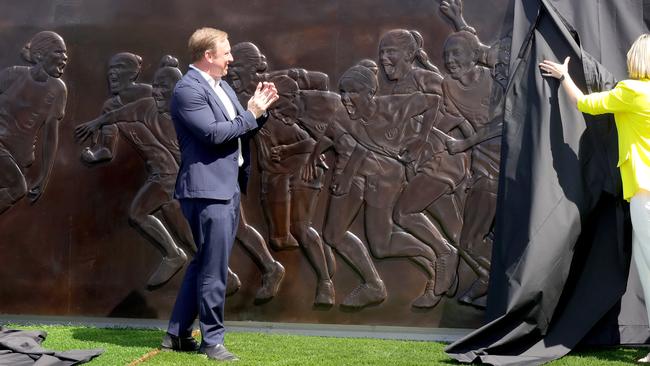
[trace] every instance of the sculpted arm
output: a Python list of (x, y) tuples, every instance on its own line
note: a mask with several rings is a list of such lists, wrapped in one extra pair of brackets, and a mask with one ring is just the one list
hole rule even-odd
[(314, 179), (317, 175), (317, 164), (320, 158), (320, 155), (326, 151), (334, 146), (334, 143), (330, 137), (332, 133), (332, 124), (330, 124), (325, 132), (316, 142), (316, 144), (307, 161), (307, 162), (303, 168), (301, 177), (305, 181), (309, 181)]
[(284, 159), (293, 155), (310, 153), (313, 151), (316, 144), (316, 141), (311, 138), (309, 138), (290, 144), (286, 145), (282, 145), (276, 146), (271, 148), (271, 159), (276, 161), (280, 161)]
[(85, 140), (104, 125), (115, 124), (119, 122), (139, 122), (144, 120), (147, 111), (155, 101), (151, 98), (144, 98), (102, 115), (90, 121), (83, 123), (76, 127), (74, 132), (76, 140), (80, 142)]
[(476, 145), (488, 140), (502, 135), (503, 124), (501, 118), (498, 118), (494, 120), (478, 129), (474, 134), (463, 140), (456, 140), (451, 138), (446, 141), (448, 151), (452, 154), (458, 153), (466, 150)]

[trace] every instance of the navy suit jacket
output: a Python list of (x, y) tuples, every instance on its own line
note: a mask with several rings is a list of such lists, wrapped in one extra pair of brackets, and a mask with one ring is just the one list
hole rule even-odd
[[(218, 199), (223, 200), (231, 199), (241, 183), (241, 190), (245, 192), (250, 167), (249, 138), (253, 131), (262, 125), (264, 119), (256, 120), (253, 114), (242, 107), (231, 87), (224, 82), (220, 84), (236, 108), (237, 116), (231, 120), (228, 116), (224, 106), (212, 88), (197, 70), (190, 69), (176, 85), (172, 97), (170, 110), (178, 138), (181, 155), (181, 163), (175, 189), (175, 197), (179, 199), (192, 198)], [(240, 171), (238, 164), (238, 138), (242, 138), (242, 154), (244, 158), (244, 165)]]

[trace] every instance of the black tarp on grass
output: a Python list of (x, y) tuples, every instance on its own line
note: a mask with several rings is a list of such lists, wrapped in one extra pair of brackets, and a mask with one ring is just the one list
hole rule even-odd
[(29, 331), (8, 329), (0, 326), (0, 366), (69, 366), (81, 364), (89, 361), (104, 352), (100, 349), (88, 350), (74, 350), (62, 352), (48, 350), (41, 347), (41, 343), (46, 339), (47, 333), (39, 330)]

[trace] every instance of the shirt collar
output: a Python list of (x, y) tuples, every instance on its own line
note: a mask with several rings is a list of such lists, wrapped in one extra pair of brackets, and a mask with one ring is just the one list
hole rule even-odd
[(221, 78), (216, 79), (212, 77), (207, 73), (201, 70), (192, 64), (191, 65), (190, 63), (189, 68), (196, 70), (208, 83), (211, 87), (215, 88), (220, 85), (219, 84), (221, 80)]

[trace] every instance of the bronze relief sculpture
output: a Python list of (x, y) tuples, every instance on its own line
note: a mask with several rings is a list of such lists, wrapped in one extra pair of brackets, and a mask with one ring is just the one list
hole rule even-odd
[(502, 46), (503, 41), (491, 47), (482, 44), (476, 35), (474, 29), (466, 24), (462, 15), (462, 1), (452, 0), (442, 4), (441, 9), (457, 26), (458, 31), (447, 37), (444, 47), (444, 55), (445, 65), (449, 72), (443, 81), (443, 93), (445, 97), (445, 110), (451, 115), (463, 118), (472, 125), (472, 132), (457, 140), (451, 138), (447, 140), (448, 151), (453, 154), (471, 150), (471, 163), (463, 221), (463, 226), (460, 236), (459, 247), (461, 254), (466, 262), (478, 277), (466, 292), (458, 299), (463, 303), (485, 308), (488, 287), (490, 260), (486, 254), (491, 252), (491, 234), (496, 208), (502, 127), (501, 111), (504, 82), (507, 78), (507, 70), (502, 66), (509, 62), (509, 54)]
[[(234, 295), (229, 304), (240, 319), (323, 322), (359, 322), (370, 321), (387, 324), (377, 313), (398, 311), (408, 325), (432, 319), (447, 311), (479, 317), (487, 291), (500, 150), (500, 99), (507, 77), (509, 38), (485, 46), (477, 36), (487, 34), (484, 23), (477, 22), (478, 32), (464, 20), (461, 0), (433, 2), (439, 16), (432, 28), (415, 22), (389, 23), (399, 28), (373, 28), (362, 36), (347, 32), (326, 36), (313, 29), (299, 31), (335, 44), (336, 54), (311, 54), (321, 43), (276, 46), (281, 38), (244, 33), (236, 38), (255, 41), (235, 44), (226, 80), (245, 102), (259, 81), (274, 81), (281, 97), (269, 111), (269, 119), (250, 144), (254, 171), (241, 209), (236, 238), (244, 251), (235, 250), (229, 273), (227, 294)], [(66, 82), (76, 103), (68, 103), (67, 118), (73, 120), (81, 115), (91, 119), (100, 114), (92, 110), (102, 104), (100, 116), (75, 128), (75, 137), (85, 144), (61, 143), (60, 162), (70, 162), (66, 168), (87, 178), (81, 190), (95, 206), (109, 195), (119, 201), (103, 217), (87, 210), (69, 225), (79, 232), (70, 241), (94, 240), (80, 237), (93, 225), (104, 240), (148, 241), (138, 247), (138, 259), (104, 258), (102, 263), (125, 262), (124, 267), (138, 272), (142, 288), (133, 289), (151, 309), (164, 308), (165, 297), (175, 286), (188, 256), (193, 255), (192, 234), (171, 194), (178, 167), (178, 147), (166, 104), (181, 66), (169, 56), (159, 68), (147, 61), (162, 51), (180, 54), (183, 44), (144, 46), (115, 39), (115, 45), (93, 63), (101, 66), (111, 54), (106, 74), (83, 75), (97, 85), (108, 82), (108, 98), (99, 87), (92, 91), (70, 82), (86, 71), (71, 64), (66, 70)], [(60, 78), (67, 60), (60, 55), (58, 61), (34, 58), (32, 67), (9, 67), (0, 72), (0, 162), (5, 168), (0, 175), (0, 215), (25, 195), (38, 200), (48, 181), (56, 148), (54, 127), (64, 116), (67, 92)], [(44, 163), (35, 164), (44, 176), (33, 180), (27, 167), (42, 149)], [(50, 41), (66, 54), (64, 41), (45, 31)], [(118, 230), (109, 235), (100, 225), (106, 217)], [(48, 88), (30, 78), (31, 74), (46, 75)], [(106, 247), (98, 246), (79, 255), (84, 260)], [(128, 174), (129, 187), (114, 184)], [(111, 179), (102, 179), (101, 170), (111, 171)], [(19, 204), (9, 214), (27, 209)], [(113, 53), (124, 46), (132, 52)], [(3, 128), (20, 132), (3, 134)], [(349, 43), (360, 49), (340, 47)], [(44, 138), (35, 140), (41, 128)]]
[[(121, 52), (112, 56), (108, 64), (107, 79), (111, 97), (105, 101), (100, 113), (104, 114), (130, 103), (143, 98), (151, 97), (152, 89), (151, 85), (143, 83), (137, 83), (136, 80), (140, 74), (143, 60), (139, 55), (127, 52)], [(92, 146), (87, 148), (82, 151), (81, 156), (82, 160), (90, 164), (111, 160), (116, 149), (119, 136), (118, 127), (112, 123), (104, 126), (92, 136)]]
[(347, 228), (363, 203), (366, 226), (366, 235), (371, 253), (377, 258), (402, 257), (410, 259), (424, 270), (428, 278), (423, 294), (412, 303), (414, 307), (428, 308), (436, 305), (441, 298), (434, 293), (436, 282), (449, 291), (454, 286), (455, 276), (436, 277), (436, 254), (430, 246), (407, 232), (395, 230), (393, 219), (393, 211), (396, 202), (406, 183), (406, 172), (400, 160), (407, 125), (403, 122), (429, 111), (438, 109), (439, 95), (418, 93), (397, 95), (375, 96), (378, 85), (376, 76), (371, 69), (360, 66), (354, 66), (344, 73), (339, 82), (341, 93), (341, 101), (350, 118), (346, 129), (363, 149), (363, 159), (356, 171), (349, 171), (343, 181), (352, 181), (352, 184), (343, 184), (351, 187), (356, 193), (349, 192), (347, 210), (340, 210), (350, 214), (339, 214), (340, 220), (332, 225)]
[[(254, 138), (257, 149), (257, 160), (261, 175), (261, 201), (269, 226), (269, 241), (272, 247), (278, 250), (302, 247), (317, 276), (317, 286), (314, 304), (329, 306), (334, 304), (334, 289), (328, 264), (334, 262), (330, 252), (327, 260), (320, 236), (311, 226), (312, 217), (322, 184), (323, 170), (320, 168), (320, 174), (309, 181), (303, 181), (300, 177), (300, 169), (313, 149), (315, 142), (306, 131), (296, 124), (295, 116), (297, 108), (292, 102), (299, 86), (297, 80), (305, 84), (327, 86), (327, 77), (319, 73), (311, 74), (305, 70), (290, 70), (267, 73), (266, 58), (253, 43), (247, 42), (234, 45), (232, 51), (235, 60), (228, 72), (228, 79), (241, 100), (246, 101), (260, 81), (274, 81), (281, 97), (269, 111), (269, 119)], [(286, 75), (292, 75), (294, 79)]]
[(302, 170), (301, 176), (303, 180), (310, 181), (319, 175), (319, 168), (323, 166), (322, 153), (332, 151), (334, 155), (331, 181), (329, 191), (328, 205), (323, 226), (323, 238), (325, 243), (339, 254), (361, 278), (363, 282), (355, 287), (342, 301), (341, 306), (358, 309), (383, 302), (387, 296), (386, 288), (371, 258), (368, 250), (361, 239), (348, 229), (357, 213), (349, 206), (353, 199), (361, 195), (353, 184), (353, 176), (365, 158), (365, 150), (344, 127), (350, 120), (338, 94), (327, 91), (304, 90), (300, 92), (297, 99), (298, 119), (317, 139), (317, 144)]
[[(196, 251), (190, 227), (182, 215), (180, 205), (172, 196), (180, 159), (180, 152), (169, 110), (169, 104), (174, 86), (182, 76), (175, 58), (166, 55), (155, 75), (152, 87), (152, 97), (142, 98), (106, 113), (91, 121), (81, 124), (75, 128), (75, 137), (82, 142), (108, 125), (115, 125), (121, 134), (144, 161), (147, 174), (147, 179), (134, 198), (129, 209), (129, 222), (162, 254), (162, 259), (157, 269), (147, 281), (148, 288), (156, 288), (163, 285), (182, 268), (188, 258), (185, 252), (178, 244), (192, 253)], [(87, 149), (82, 152), (91, 157), (92, 151)], [(156, 213), (160, 213), (164, 220), (157, 218)]]
[[(64, 116), (67, 97), (67, 87), (61, 79), (68, 60), (66, 46), (63, 39), (56, 33), (49, 31), (38, 32), (24, 47), (20, 55), (32, 66), (15, 66), (6, 68), (0, 71), (0, 168), (0, 215), (26, 195), (33, 204), (43, 195), (51, 174), (58, 145), (59, 125)], [(40, 171), (35, 181), (28, 184), (24, 171), (31, 166), (35, 159), (38, 133), (42, 134)]]

